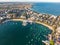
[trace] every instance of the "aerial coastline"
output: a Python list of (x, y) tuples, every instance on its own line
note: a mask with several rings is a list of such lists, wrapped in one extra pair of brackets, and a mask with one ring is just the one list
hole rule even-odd
[[(29, 4), (17, 4), (15, 5), (14, 3), (13, 5), (7, 4), (7, 5), (3, 5), (0, 7), (1, 9), (0, 9), (0, 23), (4, 22), (5, 21), (9, 20), (9, 21), (22, 21), (24, 23), (23, 25), (25, 25), (26, 23), (28, 23), (28, 22), (32, 24), (33, 23), (35, 22), (35, 23), (41, 24), (47, 27), (52, 30), (51, 37), (52, 38), (53, 35), (52, 34), (55, 34), (58, 33), (57, 30), (59, 30), (60, 27), (60, 16), (51, 15), (51, 14), (45, 14), (45, 13), (42, 14), (42, 13), (38, 13), (38, 12), (29, 9), (31, 9), (32, 5)], [(50, 41), (53, 40), (55, 38), (51, 39), (49, 38)], [(2, 9), (1, 7), (3, 7)], [(56, 37), (55, 35), (54, 36)], [(14, 5), (14, 6), (13, 5)], [(9, 6), (10, 6), (10, 7)], [(59, 33), (60, 33), (60, 32)], [(59, 44), (60, 44), (60, 43)]]

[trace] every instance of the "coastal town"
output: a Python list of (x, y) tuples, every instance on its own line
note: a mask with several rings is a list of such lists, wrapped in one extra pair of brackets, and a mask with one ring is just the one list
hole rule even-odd
[(39, 12), (34, 11), (31, 9), (32, 5), (30, 4), (12, 4), (14, 5), (10, 4), (1, 4), (0, 7), (0, 24), (5, 22), (6, 20), (6, 22), (9, 21), (23, 21), (23, 24), (22, 25), (26, 26), (28, 22), (31, 24), (35, 22), (36, 23), (41, 24), (47, 27), (52, 30), (52, 33), (51, 34), (47, 34), (49, 35), (47, 36), (48, 38), (49, 39), (45, 41), (41, 41), (47, 45), (60, 45), (60, 16), (56, 16), (51, 14), (41, 13), (37, 13)]

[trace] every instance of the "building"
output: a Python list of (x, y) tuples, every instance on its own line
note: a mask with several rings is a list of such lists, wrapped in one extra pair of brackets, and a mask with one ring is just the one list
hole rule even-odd
[(7, 18), (16, 18), (16, 14), (14, 13), (10, 14), (7, 14)]

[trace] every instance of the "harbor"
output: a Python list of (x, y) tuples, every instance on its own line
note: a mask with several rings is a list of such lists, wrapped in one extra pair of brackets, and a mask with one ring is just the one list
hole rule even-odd
[[(60, 15), (54, 15), (54, 14), (51, 14), (49, 13), (49, 14), (48, 13), (41, 13), (33, 10), (32, 8), (33, 6), (30, 3), (20, 4), (19, 2), (18, 4), (12, 4), (12, 5), (9, 4), (6, 5), (6, 4), (4, 4), (1, 7), (4, 7), (4, 8), (0, 9), (0, 24), (3, 24), (8, 22), (13, 21), (13, 22), (23, 22), (20, 25), (23, 26), (21, 28), (24, 27), (25, 30), (25, 27), (27, 28), (27, 27), (30, 27), (28, 26), (29, 24), (30, 26), (34, 24), (34, 25), (38, 24), (38, 25), (41, 25), (44, 26), (49, 29), (48, 30), (53, 31), (51, 33), (48, 31), (48, 33), (47, 36), (46, 36), (48, 39), (45, 40), (42, 40), (43, 43), (45, 43), (46, 45), (60, 45)], [(38, 35), (35, 37), (34, 39), (31, 39), (33, 41), (36, 37), (39, 36), (39, 35), (41, 36), (44, 37), (43, 35), (40, 35), (40, 31), (39, 34), (38, 34), (38, 32), (37, 33)], [(44, 28), (42, 28), (43, 31), (41, 34), (44, 32)], [(40, 43), (37, 44), (36, 45), (40, 45)], [(35, 30), (35, 26), (34, 26), (34, 30)], [(30, 41), (28, 42), (31, 45), (30, 43)], [(17, 25), (18, 23), (15, 23)], [(33, 29), (32, 26), (31, 29)], [(34, 35), (35, 32), (34, 33), (32, 33)], [(9, 6), (10, 8), (7, 7)], [(14, 5), (13, 7), (12, 5)], [(37, 28), (38, 26), (36, 26)], [(38, 29), (36, 29), (37, 31)], [(26, 32), (24, 32), (26, 34)], [(38, 38), (40, 40), (40, 38)], [(14, 23), (13, 23), (14, 26)], [(21, 36), (24, 37), (24, 36)], [(27, 37), (28, 38), (28, 36)], [(24, 42), (22, 41), (22, 42)], [(36, 42), (34, 41), (34, 42)], [(27, 27), (26, 26), (27, 26)], [(41, 27), (40, 28), (41, 28)], [(33, 31), (32, 32), (33, 32)], [(22, 33), (21, 33), (22, 34)], [(26, 35), (25, 35), (26, 36)], [(30, 35), (31, 36), (31, 35)], [(39, 42), (39, 41), (38, 41)], [(27, 45), (27, 44), (26, 44)], [(33, 44), (32, 44), (33, 45)], [(42, 45), (43, 45), (43, 44)]]

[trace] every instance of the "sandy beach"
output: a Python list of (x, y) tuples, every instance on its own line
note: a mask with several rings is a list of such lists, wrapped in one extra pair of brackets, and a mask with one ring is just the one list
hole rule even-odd
[[(37, 21), (35, 21), (36, 23), (41, 24), (47, 27), (52, 30), (54, 30), (54, 28), (53, 27), (41, 22)], [(13, 21), (26, 21), (23, 19), (10, 19)]]
[(54, 30), (53, 27), (41, 22), (36, 21), (36, 23), (41, 24), (47, 27), (52, 30)]

